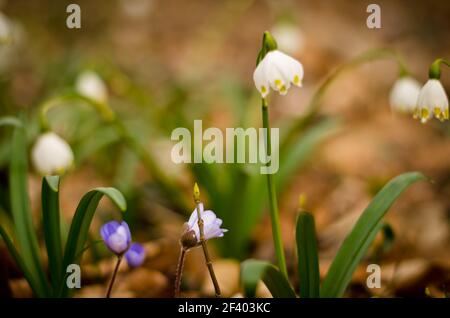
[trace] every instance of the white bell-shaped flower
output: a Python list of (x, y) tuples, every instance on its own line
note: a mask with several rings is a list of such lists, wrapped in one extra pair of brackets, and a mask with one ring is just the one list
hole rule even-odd
[[(221, 228), (222, 220), (216, 216), (216, 215), (213, 211), (209, 210), (204, 211), (202, 202), (200, 205), (201, 217), (204, 223), (203, 227), (205, 239), (207, 240), (224, 236), (222, 235), (229, 230)], [(200, 233), (198, 225), (198, 216), (196, 208), (192, 213), (187, 223), (187, 228), (185, 232), (194, 231), (198, 242), (200, 241)]]
[(304, 74), (302, 63), (276, 49), (267, 53), (257, 66), (254, 72), (253, 77), (256, 87), (264, 99), (269, 94), (269, 90), (271, 87), (274, 91), (278, 91), (282, 95), (286, 94), (292, 84), (301, 87)]
[(85, 71), (79, 75), (76, 81), (76, 89), (78, 93), (99, 103), (106, 103), (108, 96), (107, 88), (104, 82), (96, 72), (90, 71)]
[(391, 109), (394, 111), (406, 113), (412, 113), (416, 107), (418, 98), (420, 92), (421, 86), (419, 82), (413, 78), (409, 76), (403, 76), (398, 79), (394, 84), (391, 90), (389, 98)]
[(0, 13), (0, 44), (2, 44), (10, 42), (12, 35), (12, 26), (11, 22), (7, 16), (5, 16), (1, 11)]
[(449, 104), (447, 95), (441, 83), (438, 79), (431, 78), (425, 84), (420, 91), (418, 98), (416, 107), (414, 111), (414, 118), (420, 118), (421, 122), (424, 123), (430, 118), (434, 117), (442, 121), (449, 119)]
[(72, 150), (66, 141), (53, 132), (47, 132), (38, 137), (38, 138), (32, 149), (31, 156), (33, 165), (36, 171), (42, 175), (47, 175), (62, 174), (68, 170), (73, 163), (74, 158)]

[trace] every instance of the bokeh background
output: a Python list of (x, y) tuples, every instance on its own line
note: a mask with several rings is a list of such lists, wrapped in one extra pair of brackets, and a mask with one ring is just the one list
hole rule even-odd
[[(230, 172), (246, 176), (246, 168), (217, 165), (212, 168), (173, 164), (170, 159), (172, 129), (179, 127), (192, 127), (193, 119), (203, 119), (204, 125), (218, 127), (261, 126), (259, 103), (252, 76), (263, 30), (277, 30), (288, 25), (292, 33), (286, 49), (303, 63), (305, 71), (304, 87), (292, 89), (286, 97), (271, 95), (271, 124), (283, 131), (303, 119), (310, 99), (329, 72), (368, 50), (376, 48), (394, 49), (403, 56), (413, 76), (424, 84), (430, 63), (437, 57), (450, 57), (450, 1), (376, 1), (381, 6), (382, 29), (367, 29), (366, 22), (368, 1), (352, 1), (172, 0), (117, 0), (76, 1), (82, 8), (82, 29), (69, 29), (65, 26), (67, 5), (73, 1), (50, 1), (2, 0), (0, 9), (14, 27), (14, 42), (0, 47), (0, 115), (20, 115), (27, 120), (30, 146), (39, 132), (38, 109), (44, 101), (73, 87), (78, 74), (87, 69), (96, 71), (108, 86), (110, 106), (146, 148), (164, 175), (189, 199), (194, 181), (200, 182), (203, 200), (223, 217), (228, 239), (212, 243), (215, 264), (225, 297), (239, 294), (239, 261), (250, 257), (270, 260), (274, 258), (270, 225), (266, 209), (265, 186), (258, 199), (262, 204), (254, 210), (257, 215), (242, 241), (234, 240), (237, 230), (236, 211), (245, 212), (249, 197), (240, 195), (243, 177), (229, 177)], [(434, 182), (415, 185), (392, 207), (386, 219), (394, 234), (393, 241), (380, 237), (356, 273), (347, 293), (349, 297), (391, 296), (442, 297), (450, 287), (450, 131), (448, 123), (430, 122), (424, 125), (407, 115), (392, 113), (388, 101), (389, 92), (398, 75), (398, 67), (393, 59), (386, 58), (361, 65), (342, 75), (327, 91), (314, 118), (293, 136), (294, 143), (306, 131), (331, 120), (332, 129), (327, 129), (313, 145), (302, 148), (305, 154), (290, 172), (279, 196), (283, 237), (292, 279), (296, 280), (294, 228), (299, 194), (306, 196), (306, 208), (315, 215), (320, 251), (321, 273), (325, 274), (334, 254), (359, 215), (384, 183), (401, 172), (418, 170), (429, 176)], [(62, 210), (69, 221), (81, 196), (90, 188), (106, 185), (116, 186), (126, 195), (129, 207), (125, 217), (131, 225), (135, 240), (145, 243), (148, 255), (145, 266), (134, 270), (121, 268), (114, 296), (135, 297), (168, 297), (173, 295), (173, 282), (183, 224), (194, 207), (164, 193), (151, 170), (93, 110), (85, 105), (66, 105), (53, 110), (49, 116), (52, 128), (72, 145), (76, 160), (75, 168), (63, 178), (61, 198)], [(82, 277), (84, 287), (75, 295), (82, 297), (102, 296), (115, 260), (98, 244), (85, 259)], [(189, 253), (183, 283), (184, 295), (192, 297), (214, 295), (202, 262), (201, 250)], [(31, 296), (29, 288), (10, 258), (5, 247), (0, 245), (3, 295), (19, 297)], [(0, 131), (0, 221), (7, 223), (9, 135)], [(382, 289), (367, 289), (365, 267), (371, 261), (382, 265)], [(40, 177), (30, 169), (30, 194), (38, 228), (40, 212)], [(92, 241), (98, 240), (98, 228), (104, 221), (121, 216), (106, 202), (101, 206), (92, 228)], [(442, 84), (450, 92), (450, 71), (443, 69)], [(258, 295), (269, 295), (262, 285)]]

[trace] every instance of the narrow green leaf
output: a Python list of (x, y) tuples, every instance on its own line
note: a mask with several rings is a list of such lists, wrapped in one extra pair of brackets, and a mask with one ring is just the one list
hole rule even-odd
[(296, 236), (298, 260), (299, 288), (301, 298), (316, 298), (320, 297), (319, 289), (320, 285), (320, 279), (317, 243), (314, 218), (310, 213), (303, 211), (299, 213), (297, 220)]
[[(89, 228), (98, 205), (102, 197), (105, 195), (110, 198), (112, 202), (116, 204), (121, 211), (126, 211), (126, 201), (121, 192), (114, 188), (96, 188), (85, 194), (81, 200), (77, 208), (71, 224), (63, 257), (63, 269), (62, 277), (66, 277), (66, 269), (69, 264), (79, 264), (82, 254), (81, 252), (84, 248), (88, 236)], [(60, 291), (60, 295), (66, 296), (68, 290), (64, 280), (61, 282)]]
[(398, 176), (390, 181), (375, 197), (360, 217), (350, 233), (345, 239), (334, 260), (322, 285), (321, 292), (321, 297), (341, 297), (350, 281), (354, 271), (378, 232), (382, 228), (381, 220), (390, 207), (405, 189), (415, 182), (426, 179), (426, 177), (420, 173), (416, 172), (410, 172)]
[(258, 283), (261, 279), (270, 291), (273, 297), (280, 298), (295, 298), (296, 295), (290, 284), (281, 272), (273, 265), (268, 262), (250, 259), (245, 261), (241, 265), (241, 279), (246, 297), (255, 297), (256, 289)]
[(42, 290), (42, 286), (35, 281), (35, 279), (22, 258), (15, 247), (12, 241), (9, 237), (6, 232), (0, 224), (0, 235), (3, 239), (11, 255), (18, 266), (19, 266), (31, 288), (36, 296), (40, 297), (44, 297), (46, 293)]
[(50, 273), (52, 287), (54, 292), (58, 290), (58, 288), (62, 271), (62, 250), (61, 237), (60, 222), (59, 199), (59, 184), (60, 180), (59, 176), (45, 176), (42, 181), (42, 212), (44, 236), (46, 244)]
[(11, 210), (15, 227), (15, 230), (24, 262), (34, 278), (40, 285), (40, 289), (48, 292), (49, 288), (45, 273), (40, 260), (38, 240), (34, 228), (30, 209), (28, 193), (27, 176), (28, 167), (25, 134), (24, 128), (15, 128), (13, 132), (11, 148), (11, 157), (9, 170), (10, 192)]

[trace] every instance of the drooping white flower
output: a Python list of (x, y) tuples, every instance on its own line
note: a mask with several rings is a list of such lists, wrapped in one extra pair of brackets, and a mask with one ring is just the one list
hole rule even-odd
[(422, 88), (419, 94), (416, 107), (414, 111), (414, 118), (420, 118), (421, 122), (424, 123), (430, 118), (434, 117), (442, 121), (449, 119), (449, 104), (447, 95), (440, 81), (434, 78), (430, 78)]
[(106, 103), (108, 96), (107, 88), (105, 84), (98, 74), (92, 71), (85, 71), (79, 75), (76, 81), (76, 89), (78, 93), (99, 103)]
[(302, 49), (304, 45), (304, 37), (303, 33), (299, 27), (292, 23), (281, 22), (277, 24), (272, 28), (271, 32), (273, 36), (277, 39), (277, 43), (278, 47), (281, 51), (287, 52), (289, 54), (294, 54), (299, 53)]
[(38, 138), (32, 149), (31, 156), (32, 162), (36, 171), (42, 175), (64, 174), (71, 166), (74, 158), (72, 150), (66, 141), (53, 132), (47, 132), (38, 137)]
[(420, 92), (421, 86), (419, 82), (413, 78), (409, 76), (403, 76), (398, 79), (394, 84), (391, 90), (389, 98), (390, 103), (392, 110), (407, 113), (412, 113), (416, 107), (418, 98)]
[[(201, 217), (203, 221), (203, 227), (205, 239), (206, 240), (219, 237), (223, 237), (224, 233), (228, 231), (227, 229), (221, 229), (222, 221), (221, 219), (217, 217), (213, 211), (209, 210), (204, 211), (202, 202), (200, 203)], [(186, 232), (194, 231), (196, 237), (198, 242), (200, 241), (200, 234), (198, 224), (198, 219), (197, 210), (195, 209), (192, 213), (187, 223), (187, 228)]]
[(257, 66), (254, 72), (253, 77), (256, 87), (264, 99), (269, 94), (269, 90), (271, 87), (274, 91), (278, 91), (282, 95), (286, 94), (292, 84), (301, 87), (304, 74), (303, 67), (301, 63), (288, 55), (285, 54), (278, 50), (272, 50), (267, 53)]
[(12, 25), (8, 17), (6, 16), (1, 12), (0, 13), (0, 44), (7, 43), (11, 41), (12, 33)]

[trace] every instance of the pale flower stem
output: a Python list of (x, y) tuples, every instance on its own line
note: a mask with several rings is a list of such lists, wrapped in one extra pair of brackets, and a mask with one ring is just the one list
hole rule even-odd
[(177, 298), (180, 296), (181, 282), (182, 276), (185, 260), (185, 258), (187, 250), (183, 247), (181, 247), (180, 255), (178, 263), (177, 268), (175, 283), (175, 298)]
[[(283, 245), (282, 240), (280, 227), (278, 206), (275, 185), (272, 174), (268, 173), (267, 178), (269, 201), (270, 214), (272, 227), (272, 233), (275, 251), (278, 265), (279, 269), (284, 276), (287, 277), (287, 271), (285, 258)], [(263, 97), (262, 102), (262, 108), (263, 126), (266, 130), (266, 138), (265, 142), (266, 148), (266, 155), (269, 157), (271, 154), (271, 138), (269, 118), (268, 110), (268, 106), (266, 101)], [(268, 166), (269, 162), (265, 165)]]
[(111, 293), (117, 274), (119, 268), (123, 255), (119, 255), (117, 261), (112, 277), (106, 294), (106, 298), (110, 298)]
[(198, 219), (198, 224), (200, 236), (200, 243), (202, 247), (205, 259), (206, 264), (213, 284), (214, 285), (215, 295), (217, 297), (221, 297), (221, 291), (215, 274), (209, 253), (206, 242), (204, 234), (204, 226), (203, 221), (201, 217), (200, 202), (197, 200), (195, 200)]

